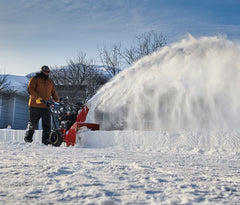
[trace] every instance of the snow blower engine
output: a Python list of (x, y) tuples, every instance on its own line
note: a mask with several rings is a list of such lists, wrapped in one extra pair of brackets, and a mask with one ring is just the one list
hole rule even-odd
[(74, 111), (70, 112), (68, 112), (62, 98), (61, 98), (59, 102), (55, 102), (52, 100), (47, 100), (49, 101), (42, 100), (43, 103), (46, 104), (50, 111), (52, 119), (52, 129), (49, 138), (50, 143), (54, 146), (60, 146), (64, 141), (68, 147), (70, 145), (74, 146), (76, 142), (76, 137), (78, 130), (82, 127), (86, 127), (91, 130), (98, 130), (100, 129), (100, 125), (95, 123), (85, 123), (85, 122), (89, 109), (86, 105), (80, 104), (76, 104)]

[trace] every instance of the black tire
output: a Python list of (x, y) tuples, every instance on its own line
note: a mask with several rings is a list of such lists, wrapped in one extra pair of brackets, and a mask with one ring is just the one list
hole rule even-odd
[(49, 136), (49, 140), (52, 145), (55, 146), (59, 146), (61, 145), (63, 141), (63, 138), (62, 134), (60, 130), (52, 130)]

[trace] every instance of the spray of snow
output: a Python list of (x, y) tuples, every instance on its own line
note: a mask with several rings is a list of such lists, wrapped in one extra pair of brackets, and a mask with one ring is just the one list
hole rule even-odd
[(197, 39), (191, 36), (162, 49), (138, 61), (129, 68), (124, 70), (99, 90), (99, 92), (90, 100), (91, 108), (86, 121), (100, 123), (102, 129), (109, 130), (114, 129), (137, 130), (191, 131), (239, 131), (240, 113), (240, 57), (240, 45), (230, 41), (222, 37), (204, 37)]

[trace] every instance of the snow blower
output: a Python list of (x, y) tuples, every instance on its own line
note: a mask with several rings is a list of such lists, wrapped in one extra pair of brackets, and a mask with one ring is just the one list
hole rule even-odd
[(49, 138), (50, 143), (54, 146), (60, 146), (64, 141), (68, 147), (70, 145), (74, 146), (76, 142), (76, 137), (78, 130), (82, 127), (86, 127), (91, 130), (98, 130), (100, 129), (100, 125), (95, 123), (85, 123), (85, 122), (89, 109), (87, 106), (82, 106), (81, 105), (80, 110), (75, 110), (77, 111), (71, 113), (66, 111), (66, 110), (62, 97), (59, 102), (55, 102), (51, 100), (46, 101), (42, 100), (43, 103), (46, 104), (49, 109), (51, 113), (52, 121), (52, 128), (53, 128), (50, 133)]

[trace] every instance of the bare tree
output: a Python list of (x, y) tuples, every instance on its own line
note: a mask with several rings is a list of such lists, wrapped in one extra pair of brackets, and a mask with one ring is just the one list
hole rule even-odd
[(140, 35), (136, 35), (135, 38), (136, 38), (132, 45), (128, 48), (122, 49), (121, 47), (121, 43), (119, 43), (107, 48), (108, 47), (104, 46), (103, 49), (99, 49), (100, 55), (100, 59), (106, 71), (112, 76), (116, 75), (118, 73), (125, 67), (132, 64), (134, 62), (156, 51), (161, 47), (165, 46), (166, 44), (166, 38), (162, 33), (158, 33), (154, 31), (151, 31)]
[(122, 65), (121, 58), (122, 60), (121, 53), (121, 45), (120, 43), (114, 45), (109, 48), (108, 49), (105, 45), (103, 49), (99, 49), (100, 55), (100, 59), (105, 69), (110, 75), (112, 77), (119, 73), (121, 69), (121, 63)]
[(166, 45), (166, 38), (162, 33), (158, 33), (154, 31), (152, 31), (139, 35), (137, 35), (135, 36), (136, 40), (133, 45), (130, 46), (130, 48), (126, 48), (123, 52), (121, 52), (123, 58), (128, 65), (129, 65), (138, 60), (156, 51), (160, 48)]
[(69, 60), (67, 66), (59, 68), (56, 67), (52, 69), (51, 76), (56, 86), (57, 91), (59, 96), (64, 97), (65, 101), (71, 111), (73, 110), (75, 105), (80, 102), (84, 103), (95, 94), (97, 89), (108, 80), (101, 75), (95, 67), (93, 60), (86, 60), (86, 54), (81, 52), (75, 60)]

